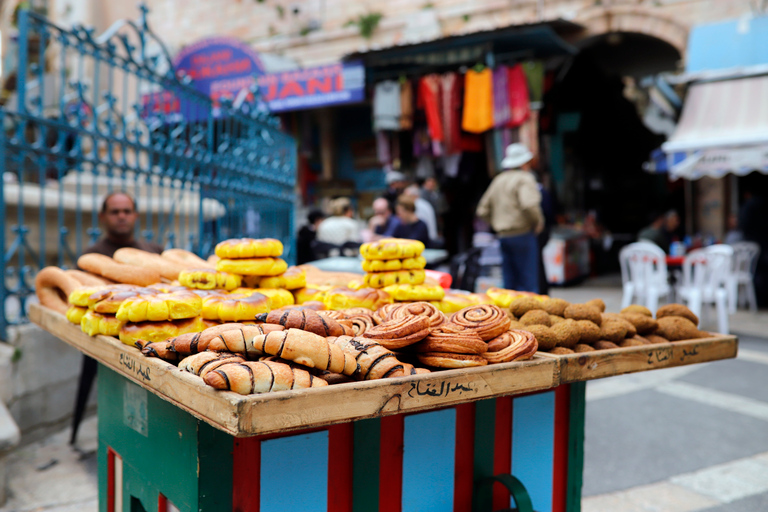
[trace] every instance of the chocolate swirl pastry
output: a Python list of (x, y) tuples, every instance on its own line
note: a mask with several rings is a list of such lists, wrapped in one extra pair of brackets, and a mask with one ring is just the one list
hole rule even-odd
[(242, 362), (225, 364), (207, 373), (203, 379), (205, 383), (217, 389), (233, 391), (243, 395), (276, 391), (328, 386), (327, 382), (310, 374), (309, 372), (280, 363), (268, 361), (250, 362)]
[(488, 351), (482, 355), (489, 363), (498, 363), (530, 359), (538, 349), (538, 344), (534, 335), (528, 331), (518, 330), (510, 330), (503, 333), (499, 336), (488, 342)]
[(344, 352), (352, 355), (358, 363), (358, 371), (351, 376), (355, 379), (360, 380), (372, 380), (382, 378), (411, 375), (413, 371), (412, 365), (399, 361), (394, 353), (373, 340), (360, 337), (341, 336), (334, 338), (329, 338), (329, 343), (339, 346)]
[(419, 301), (421, 302), (403, 303), (397, 304), (396, 308), (391, 308), (390, 319), (394, 319), (403, 318), (414, 315), (427, 316), (430, 321), (430, 328), (436, 328), (446, 322), (446, 318), (444, 314), (431, 304), (427, 302)]
[(430, 333), (429, 318), (425, 316), (411, 316), (409, 317), (389, 320), (374, 327), (366, 331), (364, 337), (374, 340), (389, 349), (394, 350), (402, 348), (415, 343), (423, 339)]
[(488, 304), (472, 306), (463, 309), (457, 312), (451, 317), (450, 322), (464, 328), (474, 330), (484, 341), (488, 341), (500, 335), (509, 329), (511, 320), (502, 309), (497, 306)]
[(273, 310), (268, 313), (260, 314), (255, 317), (257, 322), (262, 322), (283, 325), (287, 329), (294, 328), (309, 332), (323, 336), (338, 336), (346, 333), (337, 320), (325, 315), (330, 312), (324, 311), (319, 312), (309, 309), (286, 309), (284, 310)]

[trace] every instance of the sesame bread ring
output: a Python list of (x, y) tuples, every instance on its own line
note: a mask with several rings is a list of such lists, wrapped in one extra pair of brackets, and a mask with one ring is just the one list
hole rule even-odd
[(119, 263), (158, 271), (162, 277), (171, 280), (177, 279), (180, 272), (186, 268), (186, 266), (164, 258), (158, 254), (130, 247), (123, 247), (115, 251), (112, 258)]
[(190, 291), (183, 292), (163, 293), (155, 295), (142, 295), (126, 299), (120, 306), (116, 315), (119, 320), (134, 322), (176, 320), (200, 316), (202, 309), (202, 299)]
[(74, 324), (80, 325), (83, 316), (87, 313), (88, 309), (89, 308), (77, 306), (70, 306), (66, 313), (67, 320)]
[(249, 238), (243, 238), (239, 239), (231, 239), (223, 241), (217, 244), (215, 248), (215, 254), (219, 257), (223, 259), (259, 258), (268, 257), (277, 257), (282, 255), (283, 251), (283, 245), (279, 240), (270, 238), (257, 239)]
[(160, 282), (161, 278), (160, 272), (151, 268), (141, 267), (119, 263), (112, 258), (104, 255), (92, 253), (82, 255), (78, 259), (78, 267), (84, 270), (109, 279), (118, 283), (132, 284), (142, 286), (147, 286), (151, 284)]
[(302, 288), (306, 286), (306, 275), (303, 269), (295, 266), (291, 266), (282, 274), (275, 276), (261, 278), (258, 284), (258, 288), (282, 288), (292, 290)]
[(425, 248), (424, 244), (418, 240), (389, 238), (373, 242), (362, 244), (360, 248), (360, 253), (365, 259), (374, 260), (404, 259), (417, 257), (422, 253)]
[(194, 333), (203, 331), (206, 327), (201, 317), (192, 318), (172, 321), (125, 323), (120, 329), (118, 336), (121, 342), (134, 348), (137, 341), (141, 340), (148, 343), (152, 343), (164, 341), (188, 333)]
[(125, 322), (118, 319), (113, 315), (100, 314), (93, 311), (89, 310), (82, 317), (80, 325), (83, 332), (90, 336), (94, 336), (98, 334), (112, 336), (118, 336), (120, 330)]
[(538, 344), (534, 335), (528, 331), (518, 330), (510, 330), (503, 333), (499, 336), (488, 342), (489, 350), (482, 355), (490, 363), (499, 363), (530, 359), (538, 349)]
[(287, 264), (283, 259), (267, 257), (261, 258), (225, 259), (220, 259), (216, 265), (216, 270), (226, 272), (242, 275), (275, 276), (284, 273), (287, 269)]
[(426, 261), (424, 257), (420, 256), (416, 257), (403, 259), (377, 260), (363, 260), (362, 265), (363, 272), (379, 272), (403, 270), (415, 270), (424, 269), (426, 266)]
[(428, 317), (430, 322), (430, 327), (434, 329), (445, 323), (447, 319), (443, 313), (438, 310), (431, 303), (420, 301), (409, 303), (401, 303), (392, 309), (389, 318), (394, 319), (404, 318), (409, 316), (420, 315)]
[(382, 289), (391, 296), (396, 301), (438, 301), (443, 299), (445, 295), (445, 291), (440, 285), (423, 285), (399, 284), (386, 287)]
[(205, 319), (231, 322), (242, 321), (253, 321), (258, 314), (264, 313), (270, 311), (270, 299), (266, 296), (259, 293), (253, 293), (249, 295), (238, 294), (220, 295), (212, 294), (202, 300), (202, 315)]
[(189, 268), (206, 268), (210, 267), (209, 263), (192, 252), (181, 249), (168, 249), (163, 251), (161, 255), (164, 258)]
[(179, 274), (178, 278), (181, 285), (190, 288), (209, 290), (216, 289), (232, 290), (239, 287), (242, 282), (241, 276), (208, 268), (183, 269)]
[(497, 306), (488, 304), (466, 307), (457, 312), (451, 317), (450, 322), (466, 329), (471, 329), (476, 331), (484, 341), (490, 340), (500, 335), (509, 329), (511, 320), (503, 310)]
[(375, 310), (385, 304), (392, 302), (392, 298), (386, 293), (378, 289), (368, 287), (357, 289), (353, 289), (342, 287), (336, 287), (327, 291), (323, 296), (322, 300), (327, 309), (336, 310), (346, 310), (350, 308), (365, 308), (371, 310)]
[(56, 266), (48, 266), (39, 271), (35, 279), (35, 291), (41, 305), (58, 312), (62, 314), (66, 314), (69, 307), (67, 300), (68, 296), (81, 285), (76, 279), (68, 275)]
[(100, 286), (112, 284), (116, 284), (112, 281), (91, 273), (75, 269), (69, 269), (64, 271), (65, 273), (79, 282), (83, 286)]
[(365, 274), (364, 279), (364, 283), (369, 286), (376, 288), (383, 288), (387, 286), (399, 284), (409, 284), (416, 285), (423, 284), (426, 276), (424, 270), (402, 270), (400, 271), (369, 273)]
[(487, 360), (481, 355), (460, 354), (451, 353), (431, 352), (417, 354), (417, 359), (422, 363), (431, 367), (444, 368), (463, 368), (481, 366), (488, 364)]

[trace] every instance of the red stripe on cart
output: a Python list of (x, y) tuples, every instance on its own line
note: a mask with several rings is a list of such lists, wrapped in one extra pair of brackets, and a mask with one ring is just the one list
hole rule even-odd
[(402, 507), (402, 475), (404, 420), (404, 415), (394, 415), (381, 418), (380, 472), (379, 481), (380, 492), (379, 497), (379, 511), (384, 512), (400, 512)]
[(352, 422), (332, 426), (328, 428), (329, 438), (328, 452), (329, 456), (328, 469), (328, 511), (341, 512), (352, 512), (353, 504), (353, 445), (354, 433)]
[(566, 497), (568, 473), (568, 448), (570, 405), (570, 385), (560, 385), (555, 390), (555, 406), (554, 453), (553, 457), (554, 461), (552, 495), (553, 493), (552, 512), (565, 512), (566, 506)]
[(454, 499), (454, 512), (470, 510), (472, 506), (472, 502), (474, 482), (474, 448), (475, 426), (475, 403), (456, 405), (456, 433)]
[[(493, 475), (507, 474), (511, 474), (512, 448), (512, 427), (513, 401), (512, 397), (498, 397), (496, 401), (494, 440), (494, 458)], [(506, 488), (499, 484), (494, 484), (493, 499), (493, 509), (498, 510), (508, 508), (510, 503), (510, 497), (509, 492)]]
[(232, 496), (233, 510), (240, 512), (259, 512), (260, 505), (261, 469), (261, 437), (234, 438), (233, 465), (233, 473), (232, 477), (233, 491)]
[(115, 512), (115, 458), (116, 454), (109, 446), (107, 449), (107, 512)]

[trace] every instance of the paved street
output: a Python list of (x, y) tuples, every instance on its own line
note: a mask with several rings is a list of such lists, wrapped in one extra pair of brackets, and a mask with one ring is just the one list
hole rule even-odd
[[(768, 313), (753, 314), (741, 311), (731, 318), (732, 329), (741, 338), (738, 359), (620, 376), (589, 382), (587, 389), (585, 463), (582, 511), (588, 512), (760, 512), (768, 510), (768, 338), (760, 338), (768, 325)], [(9, 456), (9, 501), (0, 511), (93, 512), (97, 511), (96, 418), (89, 418), (81, 427), (79, 452), (67, 446), (68, 429), (44, 441), (22, 447)], [(609, 311), (619, 311), (620, 293), (615, 277), (592, 280), (580, 286), (551, 289), (551, 295), (578, 302), (597, 297), (604, 298)]]

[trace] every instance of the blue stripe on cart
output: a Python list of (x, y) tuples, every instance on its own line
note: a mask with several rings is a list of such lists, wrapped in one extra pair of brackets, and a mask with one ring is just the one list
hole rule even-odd
[(456, 408), (442, 410), (405, 416), (404, 431), (402, 511), (440, 511), (453, 510), (455, 452), (456, 436)]
[(538, 512), (552, 512), (553, 491), (552, 484), (554, 465), (554, 419), (555, 395), (553, 391), (513, 399), (512, 474), (520, 480), (526, 488), (531, 498), (534, 509)]
[(268, 440), (261, 442), (261, 481), (260, 512), (281, 512), (286, 510), (286, 504), (289, 499), (291, 510), (306, 512), (326, 512), (328, 503), (328, 430)]

